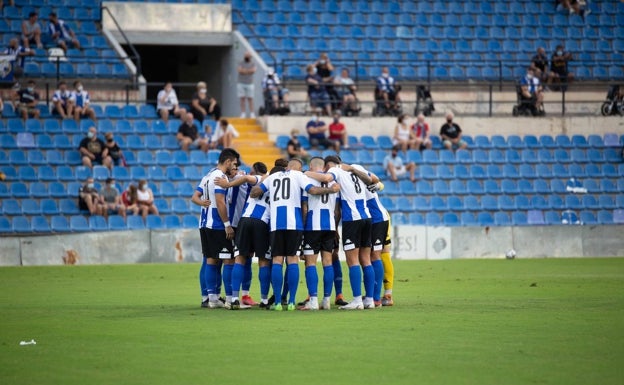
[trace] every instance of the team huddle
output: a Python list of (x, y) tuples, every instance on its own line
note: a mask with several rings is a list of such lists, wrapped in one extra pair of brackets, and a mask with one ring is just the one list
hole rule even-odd
[[(299, 310), (329, 310), (332, 291), (335, 285), (336, 293), (335, 303), (342, 310), (372, 309), (376, 307), (393, 305), (392, 294), (393, 268), (390, 256), (389, 216), (376, 193), (384, 187), (376, 175), (372, 174), (359, 165), (345, 165), (337, 155), (312, 158), (305, 173), (300, 159), (278, 160), (267, 175), (267, 165), (260, 162), (254, 163), (249, 174), (239, 173), (240, 156), (234, 149), (226, 148), (220, 154), (217, 166), (203, 177), (191, 200), (201, 207), (199, 227), (202, 250), (204, 257), (199, 277), (202, 296), (202, 307), (214, 308), (245, 309), (257, 305), (249, 294), (252, 277), (251, 258), (258, 257), (261, 302), (259, 307), (278, 311), (297, 309), (296, 295), (300, 276), (298, 261), (304, 258), (306, 284), (308, 291), (308, 298), (299, 304)], [(340, 241), (345, 252), (353, 298), (351, 302), (344, 301), (342, 294), (342, 272), (337, 250)], [(323, 269), (323, 294), (319, 302), (317, 262), (320, 252)], [(342, 221), (342, 237), (337, 235), (337, 226)], [(225, 299), (220, 298), (222, 281), (225, 291)], [(272, 286), (273, 296), (268, 296)], [(385, 290), (382, 298), (382, 285)]]

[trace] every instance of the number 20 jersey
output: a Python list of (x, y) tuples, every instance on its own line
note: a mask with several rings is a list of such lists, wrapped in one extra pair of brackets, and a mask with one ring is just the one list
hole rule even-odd
[(260, 185), (263, 191), (269, 193), (270, 211), (270, 221), (271, 231), (282, 230), (303, 230), (303, 223), (301, 206), (302, 194), (302, 190), (307, 190), (312, 187), (303, 173), (297, 171), (291, 170), (282, 172), (274, 173), (264, 180)]
[[(338, 165), (329, 169), (328, 172), (334, 176), (334, 180), (340, 185), (341, 211), (341, 217), (343, 222), (347, 222), (372, 218), (366, 204), (366, 185), (356, 175), (341, 169)], [(367, 173), (365, 169), (357, 164), (352, 167)]]

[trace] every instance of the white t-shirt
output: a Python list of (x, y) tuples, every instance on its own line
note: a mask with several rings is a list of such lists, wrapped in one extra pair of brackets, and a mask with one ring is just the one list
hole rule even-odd
[(174, 108), (179, 104), (176, 92), (173, 88), (167, 96), (165, 89), (158, 92), (157, 99), (157, 110), (163, 109), (170, 110)]
[(232, 133), (232, 134), (234, 138), (238, 138), (239, 134), (235, 128), (230, 124), (229, 123), (225, 130), (222, 129), (220, 125), (218, 125), (213, 134), (211, 138), (211, 142), (216, 142), (226, 134), (224, 133)]

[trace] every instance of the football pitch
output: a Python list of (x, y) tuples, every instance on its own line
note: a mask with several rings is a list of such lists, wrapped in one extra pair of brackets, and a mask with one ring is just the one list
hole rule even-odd
[[(322, 384), (584, 384), (623, 384), (624, 376), (624, 258), (589, 259), (395, 261), (394, 307), (359, 311), (278, 312), (254, 309), (247, 310), (201, 309), (197, 279), (199, 264), (32, 267), (0, 267), (0, 384), (8, 384)], [(253, 297), (259, 300), (256, 264), (254, 266)], [(305, 298), (303, 266), (298, 299)], [(346, 298), (350, 298), (347, 271), (343, 265)], [(36, 345), (19, 345), (34, 338)]]

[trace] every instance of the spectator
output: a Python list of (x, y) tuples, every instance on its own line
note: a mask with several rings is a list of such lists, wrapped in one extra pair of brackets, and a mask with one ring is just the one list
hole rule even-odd
[(534, 71), (530, 66), (527, 71), (527, 75), (520, 80), (521, 92), (521, 103), (525, 103), (529, 105), (533, 115), (544, 115), (543, 104), (543, 96), (542, 89), (539, 78), (535, 76)]
[(409, 117), (405, 114), (401, 114), (397, 119), (397, 123), (395, 127), (394, 134), (392, 140), (393, 145), (399, 147), (404, 153), (410, 148), (414, 148), (415, 144), (415, 138), (413, 133), (407, 121)]
[(14, 106), (23, 120), (27, 120), (29, 117), (38, 119), (40, 115), (40, 110), (36, 107), (40, 99), (39, 93), (36, 90), (36, 84), (33, 80), (29, 80), (26, 88), (23, 88), (16, 91), (13, 97), (13, 102)]
[(414, 162), (410, 162), (404, 165), (403, 159), (398, 155), (400, 148), (399, 146), (394, 146), (391, 151), (391, 154), (386, 156), (383, 162), (383, 166), (387, 174), (390, 178), (394, 182), (398, 181), (398, 178), (408, 173), (409, 172), (411, 182), (416, 182), (415, 175), (416, 166)]
[(343, 68), (340, 75), (334, 78), (334, 82), (338, 96), (342, 103), (342, 109), (348, 117), (349, 112), (359, 112), (360, 110), (357, 105), (356, 92), (357, 88), (352, 78), (350, 78), (348, 69)]
[(562, 89), (565, 89), (570, 82), (572, 82), (574, 75), (568, 70), (568, 62), (572, 60), (572, 54), (564, 50), (564, 46), (559, 44), (556, 48), (556, 52), (552, 55), (551, 60), (551, 71), (549, 75), (548, 82), (549, 85), (554, 82), (563, 83)]
[(468, 144), (461, 138), (462, 134), (462, 131), (459, 125), (453, 122), (454, 115), (451, 111), (446, 114), (446, 123), (443, 124), (440, 130), (440, 135), (443, 142), (444, 147), (449, 150), (466, 149)]
[(1, 94), (0, 97), (0, 117), (2, 117), (3, 116), (4, 104)]
[(324, 113), (328, 116), (331, 116), (331, 108), (329, 95), (326, 90), (326, 88), (321, 77), (317, 73), (317, 69), (313, 64), (307, 66), (307, 75), (305, 79), (306, 83), (308, 86), (308, 95), (310, 100), (310, 104), (314, 112), (316, 112), (316, 108), (321, 108)]
[(58, 19), (58, 18), (55, 12), (50, 12), (49, 17), (49, 21), (48, 30), (50, 35), (53, 42), (64, 51), (67, 52), (68, 44), (71, 43), (73, 48), (81, 49), (80, 44), (73, 30), (62, 20)]
[(246, 100), (249, 107), (249, 113), (246, 115), (251, 118), (255, 118), (253, 98), (254, 94), (254, 81), (253, 76), (256, 71), (256, 66), (252, 59), (251, 52), (246, 52), (243, 61), (240, 62), (238, 68), (238, 77), (237, 92), (240, 100), (241, 118), (246, 116), (245, 112)]
[(102, 210), (102, 214), (106, 217), (112, 213), (115, 213), (125, 218), (126, 216), (126, 208), (121, 199), (119, 191), (115, 185), (115, 182), (113, 178), (107, 178), (105, 186), (101, 189), (100, 194), (101, 199), (103, 207)]
[(388, 67), (383, 67), (381, 75), (377, 79), (376, 84), (376, 88), (380, 99), (383, 99), (386, 109), (391, 112), (398, 113), (400, 110), (400, 104), (401, 100), (400, 93), (401, 86), (390, 76)]
[(533, 70), (535, 75), (542, 81), (546, 81), (548, 78), (548, 59), (546, 55), (544, 47), (539, 47), (536, 54), (531, 60), (531, 64), (530, 66)]
[(275, 73), (274, 69), (270, 67), (262, 83), (263, 89), (263, 93), (265, 100), (270, 99), (272, 104), (270, 114), (277, 113), (280, 109), (280, 101), (285, 111), (290, 112), (288, 102), (289, 104), (289, 90), (283, 87), (278, 75)]
[(130, 211), (134, 215), (138, 215), (139, 211), (138, 199), (137, 194), (137, 188), (134, 184), (130, 184), (127, 190), (122, 193), (121, 198), (126, 210), (126, 212)]
[(173, 88), (171, 82), (167, 82), (162, 90), (158, 92), (157, 99), (157, 110), (159, 115), (164, 122), (168, 122), (169, 115), (172, 115), (176, 117), (181, 118), (186, 114), (186, 109), (180, 108), (176, 92)]
[(225, 119), (221, 119), (214, 132), (211, 137), (210, 144), (210, 148), (214, 149), (219, 148), (232, 148), (233, 143), (233, 139), (239, 137), (239, 134), (235, 128)]
[(334, 113), (333, 122), (329, 126), (329, 140), (333, 141), (338, 143), (345, 148), (348, 148), (348, 137), (346, 129), (344, 125), (340, 120), (340, 113)]
[(340, 149), (340, 143), (331, 141), (327, 138), (325, 133), (329, 130), (326, 125), (323, 121), (319, 119), (318, 115), (314, 115), (312, 119), (307, 123), (306, 128), (309, 136), (309, 140), (312, 147), (316, 149), (319, 145), (324, 147), (325, 149), (332, 148), (338, 153)]
[(12, 62), (13, 74), (15, 78), (21, 78), (24, 73), (24, 68), (25, 56), (34, 56), (34, 51), (29, 48), (26, 48), (20, 45), (18, 38), (11, 38), (8, 47), (2, 52), (6, 55), (14, 56), (15, 58)]
[(327, 93), (328, 93), (332, 107), (335, 109), (338, 108), (340, 98), (333, 85), (334, 79), (333, 75), (334, 67), (330, 59), (326, 53), (321, 53), (320, 57), (314, 64), (316, 68), (316, 72), (320, 77)]
[(115, 140), (112, 132), (107, 132), (105, 135), (106, 143), (105, 143), (107, 150), (108, 148), (108, 153), (111, 158), (114, 165), (118, 166), (121, 164), (126, 167), (124, 156), (118, 144)]
[(28, 14), (28, 19), (23, 20), (21, 30), (22, 28), (22, 42), (24, 47), (28, 48), (32, 45), (36, 45), (37, 48), (43, 48), (41, 40), (41, 26), (38, 20), (38, 14), (33, 11)]
[(297, 158), (303, 160), (307, 163), (307, 159), (309, 159), (309, 155), (307, 152), (302, 146), (298, 138), (299, 130), (293, 129), (291, 132), (291, 137), (287, 144), (287, 151), (289, 159)]
[(219, 120), (221, 116), (221, 108), (214, 97), (208, 96), (206, 83), (202, 81), (199, 81), (196, 86), (197, 92), (192, 96), (191, 111), (195, 119), (201, 122), (210, 116), (215, 120)]
[(90, 104), (90, 100), (89, 93), (85, 91), (83, 85), (78, 80), (73, 83), (74, 89), (72, 96), (74, 119), (77, 121), (85, 116), (95, 121), (96, 120), (95, 111), (91, 108)]
[(103, 165), (110, 169), (112, 168), (112, 159), (107, 151), (109, 151), (105, 144), (101, 139), (97, 137), (97, 129), (94, 127), (90, 127), (86, 137), (79, 143), (79, 151), (82, 156), (82, 162), (84, 166), (92, 168), (95, 165)]
[(137, 197), (137, 201), (139, 209), (144, 220), (145, 220), (148, 214), (159, 215), (158, 209), (154, 204), (154, 198), (152, 190), (148, 186), (146, 180), (140, 180), (138, 184)]
[(88, 178), (83, 186), (80, 187), (79, 192), (79, 209), (89, 211), (90, 215), (103, 215), (103, 206), (99, 195), (94, 183), (94, 178)]
[(432, 149), (432, 142), (430, 138), (430, 129), (429, 124), (425, 121), (425, 117), (422, 113), (417, 116), (417, 121), (412, 127), (412, 132), (414, 139), (414, 144), (413, 148), (421, 150), (428, 149)]
[(590, 9), (585, 8), (586, 2), (578, 0), (558, 0), (559, 5), (563, 8), (568, 10), (570, 14), (576, 13), (583, 18), (591, 13)]
[(58, 89), (54, 92), (52, 100), (53, 104), (52, 115), (58, 116), (64, 119), (73, 117), (73, 107), (72, 92), (67, 89), (67, 85), (65, 81), (60, 81), (58, 87)]
[(180, 145), (182, 150), (188, 151), (190, 149), (200, 149), (205, 152), (208, 151), (209, 143), (205, 138), (201, 138), (199, 134), (198, 128), (194, 121), (194, 117), (192, 113), (186, 113), (183, 119), (183, 123), (179, 127), (176, 137)]

